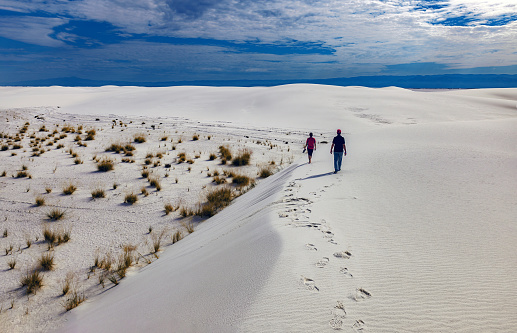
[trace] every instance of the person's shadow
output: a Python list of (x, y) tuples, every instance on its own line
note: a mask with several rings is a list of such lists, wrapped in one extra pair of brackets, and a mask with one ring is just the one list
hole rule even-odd
[(297, 179), (298, 180), (305, 180), (317, 178), (327, 176), (334, 174), (333, 172), (329, 172), (327, 173), (319, 174), (310, 176), (308, 177)]

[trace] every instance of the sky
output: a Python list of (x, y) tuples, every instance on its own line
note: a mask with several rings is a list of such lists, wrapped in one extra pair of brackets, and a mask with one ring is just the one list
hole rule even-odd
[(388, 75), (469, 74), (517, 74), (517, 0), (0, 0), (0, 84), (20, 81), (67, 77), (78, 77), (83, 79), (149, 82), (206, 80), (305, 80), (344, 77)]

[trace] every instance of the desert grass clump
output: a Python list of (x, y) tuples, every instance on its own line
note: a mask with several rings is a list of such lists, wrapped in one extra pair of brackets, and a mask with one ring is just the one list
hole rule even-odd
[(126, 194), (124, 199), (124, 203), (131, 205), (132, 205), (138, 201), (138, 198), (136, 194), (132, 193), (127, 193), (129, 194)]
[(141, 188), (141, 194), (145, 196), (146, 198), (149, 194), (149, 193), (146, 188), (145, 186)]
[(23, 170), (21, 170), (17, 172), (16, 177), (17, 178), (24, 178), (29, 176), (27, 175), (29, 175), (27, 171)]
[(62, 285), (62, 291), (63, 295), (67, 295), (74, 285), (75, 276), (73, 272), (68, 272), (65, 278), (62, 282), (61, 287)]
[(12, 270), (15, 268), (17, 262), (15, 258), (11, 258), (7, 263), (9, 268)]
[(51, 253), (45, 253), (40, 257), (39, 262), (39, 263), (42, 269), (48, 271), (52, 270), (54, 266), (54, 255)]
[(273, 173), (273, 172), (270, 167), (266, 166), (261, 168), (258, 173), (259, 177), (264, 178), (266, 178), (272, 175)]
[(232, 160), (232, 164), (235, 166), (240, 166), (247, 165), (249, 164), (252, 152), (252, 151), (248, 149), (244, 149), (239, 152), (239, 154)]
[(77, 291), (73, 291), (70, 297), (65, 301), (64, 306), (67, 312), (68, 311), (69, 311), (81, 304), (86, 298), (84, 294), (84, 293), (80, 295)]
[(87, 135), (85, 139), (85, 140), (90, 141), (95, 139), (96, 132), (95, 129), (90, 129), (92, 130), (87, 131)]
[(41, 206), (45, 205), (45, 198), (42, 196), (37, 196), (35, 200), (36, 207), (37, 206)]
[(81, 158), (77, 157), (74, 159), (74, 163), (77, 164), (83, 164), (83, 162)]
[(49, 219), (55, 221), (59, 220), (64, 217), (65, 213), (65, 211), (58, 208), (54, 208), (49, 211), (46, 214)]
[(174, 207), (171, 203), (168, 203), (164, 205), (165, 214), (168, 215), (172, 212), (174, 212), (175, 208)]
[(100, 188), (96, 188), (98, 189), (94, 189), (91, 193), (92, 198), (94, 199), (101, 198), (105, 198), (105, 193), (104, 189)]
[(102, 159), (98, 161), (97, 165), (98, 171), (102, 172), (106, 172), (114, 169), (114, 162), (111, 158), (107, 157), (103, 157)]
[(154, 177), (153, 178), (149, 178), (149, 181), (151, 186), (156, 188), (157, 191), (160, 191), (161, 189), (161, 184), (158, 178)]
[(199, 135), (195, 134), (194, 134), (192, 138), (193, 141), (195, 141), (199, 140)]
[(226, 183), (226, 179), (222, 177), (218, 176), (214, 176), (213, 181), (213, 182), (217, 184), (217, 185), (224, 184)]
[(226, 161), (230, 161), (232, 159), (232, 155), (230, 149), (226, 146), (220, 146), (219, 149), (219, 153), (220, 151), (222, 161), (224, 161), (223, 165), (224, 164), (226, 164)]
[(187, 223), (189, 224), (183, 224), (183, 225), (189, 234), (193, 233), (194, 231), (194, 225), (191, 223)]
[(211, 160), (211, 161), (216, 159), (216, 157), (217, 157), (215, 153), (211, 153), (209, 156), (209, 160)]
[(45, 187), (45, 190), (47, 194), (51, 193), (52, 192), (52, 188), (50, 186), (46, 186), (48, 187)]
[(134, 138), (134, 142), (138, 143), (142, 143), (146, 142), (146, 138), (145, 134), (141, 134), (142, 133), (138, 134), (135, 134)]
[(238, 186), (247, 186), (251, 184), (253, 182), (251, 178), (245, 175), (239, 174), (234, 174), (232, 179), (232, 183), (237, 185)]
[(186, 153), (182, 152), (177, 155), (178, 157), (178, 163), (182, 163), (186, 161), (187, 159)]
[(73, 184), (71, 183), (67, 185), (63, 188), (63, 194), (68, 195), (72, 195), (77, 189), (77, 187)]
[(27, 273), (21, 278), (20, 283), (22, 287), (26, 287), (26, 293), (29, 294), (35, 294), (39, 288), (40, 289), (43, 285), (43, 277), (40, 272), (39, 270), (34, 270), (31, 272), (27, 271)]
[(55, 247), (53, 246), (55, 245), (59, 245), (63, 243), (67, 243), (71, 238), (71, 234), (70, 230), (53, 230), (48, 227), (49, 226), (44, 226), (43, 231), (43, 236), (45, 241), (48, 242), (49, 248)]
[(181, 231), (178, 230), (174, 232), (171, 237), (171, 240), (173, 244), (179, 241), (183, 238), (183, 235)]
[(148, 169), (146, 168), (148, 167), (144, 167), (142, 170), (141, 174), (143, 178), (148, 178), (150, 173)]

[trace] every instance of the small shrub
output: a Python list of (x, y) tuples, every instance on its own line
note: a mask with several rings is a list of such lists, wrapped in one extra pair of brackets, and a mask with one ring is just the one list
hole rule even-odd
[(22, 276), (22, 278), (20, 282), (22, 287), (26, 287), (26, 293), (29, 294), (35, 294), (37, 290), (41, 288), (43, 285), (43, 277), (38, 270), (35, 270), (31, 273), (27, 271), (26, 275)]
[(13, 259), (10, 259), (7, 263), (9, 267), (11, 270), (15, 268), (17, 261), (16, 263), (16, 259), (12, 258)]
[(234, 174), (232, 179), (232, 183), (236, 184), (239, 186), (245, 186), (249, 185), (252, 181), (250, 177), (240, 174)]
[(251, 157), (252, 151), (248, 149), (244, 149), (232, 160), (232, 164), (235, 166), (239, 166), (248, 165)]
[(272, 175), (273, 173), (271, 169), (272, 168), (266, 167), (262, 167), (260, 170), (258, 175), (262, 178), (266, 178)]
[(53, 208), (55, 209), (52, 209), (46, 214), (49, 219), (54, 221), (59, 220), (64, 217), (65, 213), (65, 211), (58, 208)]
[(141, 188), (141, 194), (147, 197), (149, 194), (145, 186)]
[(218, 185), (226, 183), (226, 179), (222, 177), (218, 176), (216, 176), (213, 178), (213, 182), (214, 182)]
[(157, 191), (160, 191), (161, 189), (161, 185), (159, 180), (157, 179), (159, 178), (154, 177), (152, 178), (150, 178), (149, 181), (151, 186), (156, 188)]
[(53, 254), (49, 253), (47, 253), (42, 255), (39, 261), (39, 263), (42, 269), (48, 271), (53, 269), (54, 265), (54, 258)]
[(173, 205), (169, 203), (168, 203), (164, 205), (165, 214), (168, 215), (175, 210)]
[(211, 160), (211, 161), (216, 159), (216, 154), (212, 153), (209, 155), (209, 160)]
[(230, 149), (226, 146), (220, 146), (219, 149), (219, 151), (221, 155), (221, 159), (227, 161), (232, 159), (232, 155)]
[(41, 196), (37, 196), (35, 200), (36, 207), (37, 206), (41, 206), (45, 205), (45, 198)]
[(48, 194), (52, 192), (52, 188), (48, 186), (45, 188), (46, 193)]
[(233, 197), (231, 189), (227, 187), (222, 187), (224, 188), (218, 188), (211, 191), (207, 193), (206, 198), (208, 203), (214, 205), (216, 209), (219, 209), (229, 205)]
[(27, 171), (23, 170), (19, 171), (18, 171), (16, 175), (16, 178), (23, 178), (28, 176), (28, 175)]
[(171, 237), (171, 239), (173, 244), (177, 242), (183, 238), (183, 236), (182, 232), (178, 230), (178, 231), (175, 232)]
[(68, 195), (72, 195), (77, 189), (77, 187), (73, 184), (69, 184), (69, 185), (64, 187), (63, 190), (63, 194)]
[(95, 129), (90, 129), (92, 130), (87, 131), (87, 135), (85, 140), (90, 141), (95, 139), (96, 132)]
[(138, 143), (142, 143), (146, 142), (146, 139), (145, 134), (136, 134), (134, 137), (134, 142)]
[(104, 189), (100, 188), (96, 188), (98, 189), (94, 189), (91, 193), (92, 198), (96, 199), (99, 198), (105, 198), (105, 193)]
[(199, 140), (199, 137), (196, 133), (194, 136), (193, 134), (192, 140), (195, 141)]
[(149, 174), (149, 170), (144, 168), (141, 173), (142, 177), (144, 178), (148, 178), (150, 173)]
[(74, 159), (74, 163), (77, 164), (83, 164), (83, 161), (78, 157)]
[(125, 203), (132, 205), (137, 202), (138, 198), (136, 194), (132, 193), (127, 193), (125, 197), (124, 202)]
[(71, 310), (79, 305), (86, 299), (84, 294), (80, 295), (79, 295), (77, 291), (73, 291), (71, 295), (65, 302), (64, 306), (67, 312)]
[(103, 157), (98, 163), (97, 165), (98, 171), (102, 172), (106, 172), (114, 169), (114, 162), (111, 158), (107, 157)]

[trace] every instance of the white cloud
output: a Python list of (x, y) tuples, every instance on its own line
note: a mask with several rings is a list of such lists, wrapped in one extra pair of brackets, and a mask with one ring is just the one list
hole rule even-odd
[[(479, 65), (513, 65), (517, 62), (514, 52), (517, 47), (517, 23), (513, 22), (503, 26), (484, 26), (477, 24), (466, 26), (445, 26), (433, 23), (456, 17), (476, 18), (480, 23), (497, 17), (515, 15), (517, 11), (517, 0), (445, 0), (440, 3), (445, 7), (415, 10), (420, 0), (200, 0), (111, 0), (53, 1), (33, 0), (24, 2), (5, 0), (3, 6), (21, 11), (47, 11), (73, 18), (108, 22), (118, 27), (124, 33), (143, 33), (148, 35), (227, 40), (235, 42), (269, 43), (275, 44), (315, 42), (336, 50), (334, 55), (310, 54), (311, 61), (324, 63), (330, 61), (338, 62), (340, 67), (352, 70), (358, 65), (373, 64), (377, 66), (416, 62), (439, 62), (457, 68)], [(19, 39), (41, 45), (60, 46), (61, 42), (47, 37), (54, 26), (58, 25), (60, 19), (24, 18), (22, 24), (16, 27), (12, 20), (0, 17), (0, 34), (11, 39), (22, 31)], [(306, 64), (303, 55), (276, 56), (277, 61)], [(247, 58), (268, 59), (270, 55), (248, 55)], [(62, 34), (61, 38), (69, 40), (76, 37)], [(336, 65), (314, 66), (322, 70)]]
[(64, 46), (65, 44), (60, 41), (48, 36), (54, 32), (53, 28), (60, 25), (65, 24), (67, 20), (56, 18), (47, 18), (23, 16), (21, 17), (2, 17), (0, 20), (0, 36), (20, 41), (31, 44), (55, 47)]

